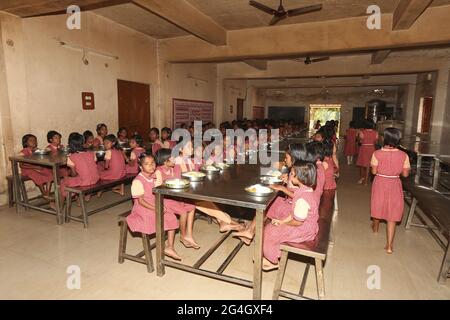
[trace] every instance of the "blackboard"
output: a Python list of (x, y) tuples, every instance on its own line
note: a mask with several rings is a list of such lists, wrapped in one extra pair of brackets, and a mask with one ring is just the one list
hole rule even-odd
[(276, 106), (269, 106), (268, 113), (268, 118), (272, 120), (292, 120), (296, 122), (304, 123), (305, 121), (305, 116), (306, 108), (303, 106), (294, 106), (290, 107)]

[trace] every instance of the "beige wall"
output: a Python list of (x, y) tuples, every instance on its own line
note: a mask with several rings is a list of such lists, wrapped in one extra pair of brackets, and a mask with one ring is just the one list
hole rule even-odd
[[(244, 117), (246, 117), (246, 111), (249, 99), (248, 100), (247, 81), (245, 80), (223, 80), (223, 94), (222, 117), (222, 121), (232, 121), (237, 119), (237, 99), (245, 99), (244, 104)], [(232, 107), (232, 112), (230, 112), (230, 107)]]

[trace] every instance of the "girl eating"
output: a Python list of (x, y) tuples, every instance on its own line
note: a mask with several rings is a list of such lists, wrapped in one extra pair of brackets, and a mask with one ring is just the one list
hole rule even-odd
[(94, 137), (93, 133), (89, 130), (85, 130), (83, 134), (84, 140), (84, 148), (87, 149), (92, 149), (94, 146)]
[(128, 160), (128, 163), (126, 169), (127, 174), (137, 174), (139, 173), (139, 169), (138, 160), (141, 154), (145, 153), (145, 149), (142, 147), (143, 143), (143, 138), (138, 135), (134, 135), (129, 141), (130, 146), (132, 149), (132, 151)]
[(99, 124), (98, 124), (96, 128), (97, 135), (98, 136), (94, 139), (93, 144), (94, 147), (98, 147), (104, 144), (104, 139), (108, 134), (108, 130), (107, 126), (103, 123)]
[(120, 127), (122, 128), (119, 128), (117, 135), (118, 144), (122, 146), (128, 143), (128, 133), (126, 128), (124, 127)]
[(56, 131), (55, 131), (52, 130), (47, 133), (47, 140), (49, 144), (46, 149), (53, 153), (55, 153), (62, 149), (63, 147), (63, 145), (61, 143), (61, 138), (62, 138), (61, 134)]
[[(155, 158), (151, 155), (143, 153), (138, 160), (141, 173), (133, 180), (131, 190), (133, 201), (133, 207), (131, 213), (127, 218), (128, 225), (131, 231), (135, 232), (139, 232), (150, 235), (156, 233), (155, 197), (153, 193), (156, 178), (155, 175), (156, 165)], [(175, 260), (181, 260), (181, 258), (175, 250), (174, 247), (175, 232), (178, 228), (178, 222), (174, 212), (165, 210), (163, 217), (164, 221), (164, 229), (167, 233), (167, 241), (165, 247), (164, 254), (169, 257)]]
[[(104, 164), (99, 164), (99, 174), (101, 180), (115, 180), (123, 178), (126, 174), (126, 170), (125, 157), (122, 151), (119, 149), (116, 137), (112, 134), (104, 137), (105, 155), (105, 159)], [(124, 186), (123, 184), (113, 189), (113, 192), (118, 193), (123, 196), (124, 194)], [(102, 192), (98, 192), (98, 196), (100, 196)]]

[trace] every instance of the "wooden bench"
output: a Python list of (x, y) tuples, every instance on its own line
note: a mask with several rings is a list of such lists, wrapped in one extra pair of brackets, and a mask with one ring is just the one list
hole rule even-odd
[[(81, 187), (66, 187), (65, 190), (67, 192), (65, 213), (64, 213), (66, 222), (70, 222), (72, 220), (84, 223), (83, 224), (86, 229), (88, 226), (88, 216), (107, 209), (130, 200), (132, 198), (129, 196), (125, 196), (118, 201), (111, 203), (99, 208), (89, 211), (87, 211), (84, 198), (88, 195), (102, 191), (110, 190), (111, 189), (122, 184), (130, 184), (136, 176), (133, 174), (127, 174), (124, 178), (116, 180), (101, 180), (97, 183), (93, 185), (89, 186)], [(80, 201), (82, 216), (76, 217), (71, 215), (72, 199), (73, 195), (77, 195)]]
[(143, 251), (135, 255), (131, 255), (126, 252), (127, 240), (128, 230), (127, 217), (132, 212), (126, 212), (126, 213), (119, 215), (120, 234), (118, 262), (123, 265), (125, 259), (148, 265), (147, 266), (147, 271), (151, 274), (154, 270), (153, 257), (152, 259), (151, 250), (157, 245), (150, 245), (150, 236), (145, 234), (141, 234), (142, 237)]
[(273, 299), (278, 300), (279, 296), (297, 300), (300, 299), (311, 299), (304, 296), (303, 293), (305, 287), (308, 274), (311, 263), (307, 263), (299, 294), (296, 294), (282, 290), (282, 285), (288, 259), (289, 253), (308, 258), (313, 260), (315, 264), (315, 269), (318, 298), (321, 299), (325, 297), (325, 288), (323, 270), (323, 264), (326, 260), (329, 244), (333, 243), (332, 236), (332, 227), (334, 215), (338, 212), (334, 208), (335, 191), (325, 191), (322, 197), (319, 212), (319, 231), (314, 241), (300, 243), (286, 243), (281, 245), (281, 250), (282, 254), (280, 260), (279, 268), (273, 294)]
[[(444, 285), (450, 274), (450, 199), (437, 191), (422, 187), (414, 183), (412, 179), (408, 179), (403, 182), (404, 190), (410, 194), (412, 199), (406, 222), (406, 229), (410, 229), (412, 226), (426, 228), (444, 250), (444, 255), (438, 277), (438, 282)], [(417, 211), (417, 206), (431, 223), (433, 225), (429, 225), (422, 216), (417, 215), (423, 224), (413, 223), (412, 221)], [(439, 233), (446, 239), (446, 243), (439, 237)]]
[[(8, 202), (9, 208), (13, 207), (16, 201), (14, 197), (14, 180), (12, 175), (9, 175), (6, 177), (7, 181)], [(31, 180), (30, 178), (25, 176), (21, 175), (21, 183), (19, 195), (21, 194), (25, 199), (27, 199), (27, 195), (25, 187), (24, 182)]]

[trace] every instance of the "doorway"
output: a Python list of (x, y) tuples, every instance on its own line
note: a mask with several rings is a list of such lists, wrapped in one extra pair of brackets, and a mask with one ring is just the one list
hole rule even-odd
[(417, 133), (430, 133), (431, 125), (432, 110), (433, 102), (433, 97), (422, 97), (420, 100), (419, 112), (418, 119), (417, 129)]
[(235, 120), (239, 121), (243, 120), (244, 99), (239, 99), (238, 97), (237, 102), (237, 119)]
[(339, 126), (336, 134), (339, 136), (339, 132), (341, 124), (340, 122), (341, 116), (341, 104), (314, 104), (310, 105), (310, 109), (309, 130), (311, 131), (315, 131), (314, 126), (319, 119), (322, 126), (328, 121), (335, 120), (339, 121)]
[(119, 127), (123, 127), (127, 128), (129, 135), (134, 135), (136, 132), (144, 138), (147, 136), (150, 130), (150, 85), (146, 84), (122, 80), (117, 80), (118, 94), (118, 103)]
[(254, 106), (253, 107), (253, 119), (251, 120), (263, 120), (265, 115), (265, 111), (264, 107)]

